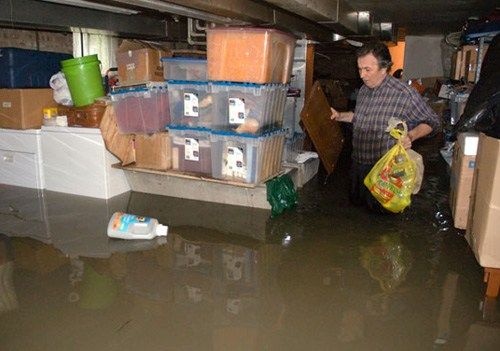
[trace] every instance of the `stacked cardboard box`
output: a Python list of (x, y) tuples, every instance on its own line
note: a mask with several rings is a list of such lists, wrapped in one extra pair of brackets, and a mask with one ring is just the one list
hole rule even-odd
[(500, 268), (500, 237), (499, 233), (500, 223), (500, 182), (497, 181), (500, 176), (500, 140), (481, 133), (479, 138), (479, 142), (476, 165), (473, 182), (472, 191), (472, 199), (467, 227), (467, 239), (480, 265), (484, 267), (493, 268)]
[(468, 217), (472, 185), (472, 181), (474, 173), (477, 149), (479, 135), (476, 133), (460, 133), (455, 144), (451, 170), (450, 189), (450, 205), (452, 212), (455, 227), (461, 229), (466, 229)]
[(101, 128), (107, 148), (121, 160), (123, 165), (128, 165), (135, 162), (135, 167), (164, 171), (171, 168), (171, 149), (168, 133), (163, 130), (169, 120), (168, 109), (168, 99), (163, 81), (163, 69), (161, 59), (172, 55), (167, 49), (148, 43), (138, 41), (124, 40), (117, 51), (117, 59), (120, 87), (112, 95), (113, 106), (109, 106), (101, 124)]
[[(455, 80), (459, 80), (465, 78), (466, 81), (473, 82), (475, 81), (476, 75), (478, 55), (478, 45), (464, 45), (461, 49), (453, 54), (452, 61), (451, 78)], [(489, 45), (485, 45), (482, 54), (482, 60), (486, 53)]]

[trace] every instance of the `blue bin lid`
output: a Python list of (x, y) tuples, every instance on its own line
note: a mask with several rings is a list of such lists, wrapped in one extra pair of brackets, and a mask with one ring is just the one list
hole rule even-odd
[(187, 85), (208, 85), (208, 82), (206, 81), (197, 81), (179, 80), (167, 80), (166, 82), (169, 84), (173, 84), (180, 85), (182, 84)]
[(207, 59), (196, 58), (190, 57), (162, 57), (161, 60), (162, 62), (166, 62), (187, 61), (199, 63), (206, 63), (207, 61)]

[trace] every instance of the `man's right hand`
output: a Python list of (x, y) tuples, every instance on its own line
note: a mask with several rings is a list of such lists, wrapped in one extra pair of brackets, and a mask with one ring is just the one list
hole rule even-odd
[(332, 111), (330, 118), (332, 120), (336, 120), (340, 117), (340, 113), (331, 107), (331, 113)]
[(339, 112), (337, 111), (333, 108), (331, 108), (331, 113), (332, 111), (330, 118), (331, 120), (335, 120), (341, 122), (345, 122), (352, 123), (353, 117), (354, 116), (353, 112), (349, 111), (345, 112)]

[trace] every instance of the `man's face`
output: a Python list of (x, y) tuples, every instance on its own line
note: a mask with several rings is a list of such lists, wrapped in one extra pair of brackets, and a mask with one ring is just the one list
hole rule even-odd
[(387, 74), (387, 70), (384, 68), (379, 68), (377, 59), (374, 55), (370, 53), (357, 59), (358, 64), (358, 68), (360, 76), (364, 83), (366, 85), (370, 88), (374, 88), (380, 85), (382, 81), (383, 81)]

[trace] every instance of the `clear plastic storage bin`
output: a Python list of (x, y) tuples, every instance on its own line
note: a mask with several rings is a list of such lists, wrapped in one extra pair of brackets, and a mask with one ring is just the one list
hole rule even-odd
[(153, 133), (159, 131), (164, 130), (166, 125), (170, 123), (169, 102), (167, 90), (165, 84), (159, 84), (157, 85), (146, 85), (128, 88), (121, 88), (111, 93), (111, 97), (116, 114), (118, 127), (120, 132), (125, 134), (134, 133)]
[(172, 169), (182, 172), (193, 173), (203, 175), (211, 175), (212, 171), (211, 151), (210, 132), (206, 130), (188, 128), (180, 126), (169, 126), (168, 128), (171, 139), (172, 155)]
[(168, 81), (168, 87), (170, 106), (171, 123), (175, 125), (180, 125), (192, 127), (200, 127), (211, 128), (213, 119), (213, 98), (210, 89), (209, 84), (205, 82), (173, 81)]
[(288, 83), (291, 75), (296, 39), (291, 35), (275, 29), (239, 27), (220, 27), (207, 30), (207, 55), (208, 61), (207, 72), (209, 80), (262, 83)]
[(281, 169), (281, 164), (284, 141), (284, 131), (280, 130), (257, 136), (246, 134), (238, 134), (220, 131), (215, 131), (211, 133), (212, 153), (212, 175), (214, 178), (232, 181), (257, 184), (279, 173)]
[(177, 80), (196, 81), (200, 81), (204, 82), (207, 81), (207, 59), (201, 59), (180, 57), (172, 58), (168, 57), (164, 57), (162, 60), (165, 80)]
[(212, 124), (214, 129), (227, 130), (231, 130), (241, 133), (258, 133), (272, 129), (281, 128), (283, 121), (284, 106), (286, 99), (287, 85), (279, 84), (269, 84), (263, 85), (259, 84), (245, 83), (214, 82), (210, 85), (215, 104), (214, 120)]

